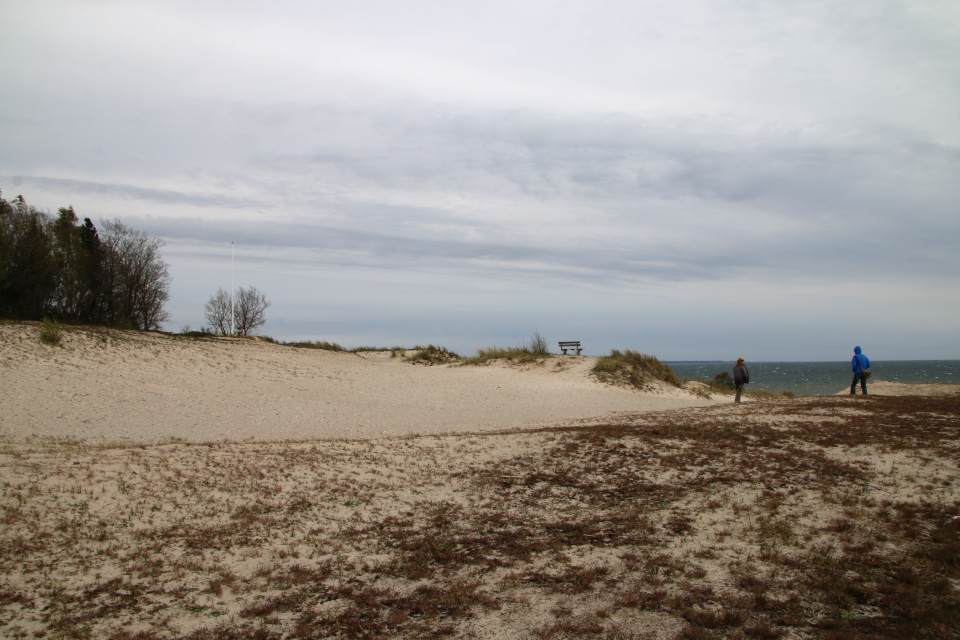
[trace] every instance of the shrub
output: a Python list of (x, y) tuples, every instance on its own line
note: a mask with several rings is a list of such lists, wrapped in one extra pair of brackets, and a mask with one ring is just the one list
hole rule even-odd
[(549, 353), (548, 344), (546, 338), (536, 329), (531, 336), (526, 346), (529, 351), (535, 354), (544, 355)]
[(715, 375), (714, 380), (709, 384), (719, 390), (735, 390), (735, 382), (729, 372), (724, 371)]
[(40, 338), (43, 343), (54, 345), (58, 345), (61, 341), (62, 337), (62, 331), (58, 322), (46, 316), (41, 322), (40, 327)]
[(604, 382), (634, 387), (638, 389), (648, 389), (653, 387), (655, 382), (660, 381), (676, 387), (682, 387), (684, 381), (677, 376), (668, 365), (662, 363), (654, 356), (642, 354), (628, 349), (623, 352), (615, 349), (611, 351), (610, 355), (599, 358), (592, 371), (597, 378)]

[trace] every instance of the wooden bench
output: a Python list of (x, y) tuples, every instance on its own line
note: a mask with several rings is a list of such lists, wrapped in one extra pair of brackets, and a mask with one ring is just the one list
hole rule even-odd
[(581, 351), (581, 345), (580, 341), (562, 341), (558, 343), (563, 355), (567, 355), (567, 349), (576, 349), (576, 355), (580, 355)]

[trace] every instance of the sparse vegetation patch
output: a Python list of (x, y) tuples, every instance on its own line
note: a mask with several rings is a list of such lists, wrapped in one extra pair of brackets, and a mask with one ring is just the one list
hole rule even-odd
[(284, 342), (283, 345), (299, 348), (315, 349), (340, 352), (345, 350), (342, 346), (336, 343), (332, 343), (327, 341), (305, 341), (303, 342)]
[(495, 434), (466, 434), (370, 441), (185, 444), (104, 447), (69, 441), (5, 442), (0, 451), (0, 634), (13, 638), (369, 638), (490, 637), (492, 628), (502, 638), (957, 638), (960, 615), (960, 398), (810, 398), (627, 416), (614, 423)]

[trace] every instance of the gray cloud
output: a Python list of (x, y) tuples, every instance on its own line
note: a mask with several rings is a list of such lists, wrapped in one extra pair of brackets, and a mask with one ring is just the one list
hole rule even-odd
[[(914, 285), (959, 272), (960, 120), (960, 16), (952, 3), (883, 1), (879, 3), (758, 4), (745, 2), (573, 3), (544, 13), (539, 5), (520, 2), (453, 9), (445, 3), (415, 2), (400, 10), (388, 3), (335, 6), (283, 1), (267, 14), (253, 4), (181, 3), (13, 3), (0, 7), (0, 21), (10, 25), (0, 46), (0, 81), (12, 97), (0, 106), (0, 186), (48, 209), (69, 204), (93, 219), (117, 217), (165, 238), (184, 278), (219, 259), (219, 248), (234, 240), (281, 283), (288, 272), (410, 273), (400, 285), (427, 296), (447, 277), (466, 288), (510, 281), (560, 294), (565, 283), (598, 292), (594, 304), (611, 315), (638, 291), (734, 287), (775, 323), (783, 320), (766, 307), (792, 305), (791, 297), (888, 281), (881, 303), (894, 306), (903, 290), (924, 292), (920, 306), (943, 311), (944, 284)], [(804, 313), (839, 316), (832, 293), (816, 293)], [(520, 299), (505, 305), (564, 309), (560, 298)], [(687, 301), (665, 294), (666, 315), (688, 311)], [(343, 292), (360, 298), (378, 285), (362, 275), (363, 287)], [(287, 309), (308, 309), (308, 302), (291, 294)], [(496, 301), (484, 321), (495, 326)]]

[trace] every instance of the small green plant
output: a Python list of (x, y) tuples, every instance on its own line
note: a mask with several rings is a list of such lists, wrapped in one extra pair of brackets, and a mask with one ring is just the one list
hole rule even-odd
[(657, 382), (663, 382), (676, 387), (682, 387), (684, 381), (677, 376), (669, 366), (661, 362), (654, 356), (642, 354), (628, 349), (623, 352), (613, 349), (609, 356), (600, 357), (591, 372), (602, 382), (632, 386), (638, 389), (649, 389)]
[(58, 322), (49, 317), (42, 319), (40, 327), (40, 337), (41, 341), (47, 344), (56, 345), (60, 344), (62, 337), (62, 331)]
[(123, 317), (115, 324), (113, 328), (117, 330), (124, 331), (131, 331), (135, 329), (135, 327), (130, 317)]

